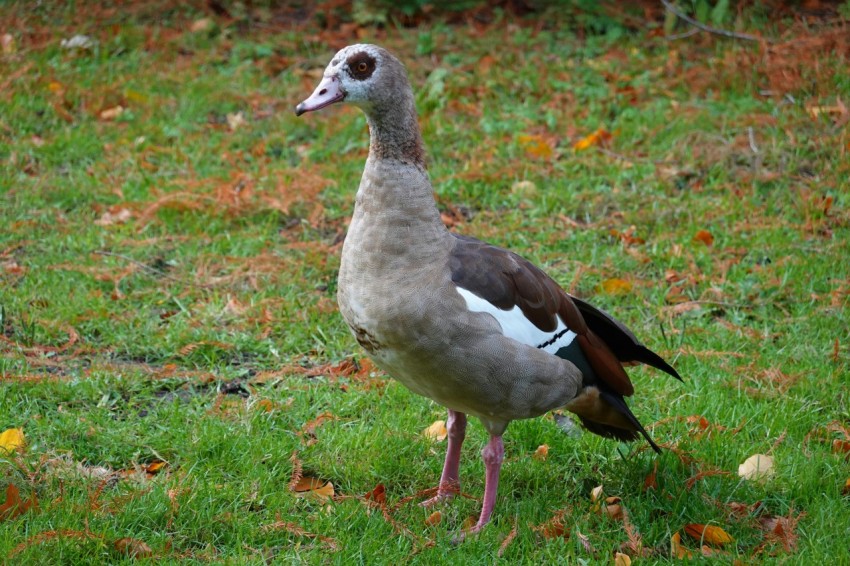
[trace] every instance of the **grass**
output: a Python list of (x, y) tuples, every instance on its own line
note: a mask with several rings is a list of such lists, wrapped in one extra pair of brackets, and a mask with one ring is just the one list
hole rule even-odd
[[(848, 560), (847, 455), (848, 295), (850, 291), (847, 132), (839, 101), (850, 98), (843, 43), (828, 49), (813, 39), (829, 33), (828, 23), (764, 22), (763, 34), (783, 38), (767, 56), (755, 45), (703, 36), (672, 43), (644, 32), (583, 37), (554, 19), (535, 32), (535, 20), (495, 19), (482, 34), (436, 22), (412, 30), (360, 28), (365, 40), (383, 43), (407, 62), (416, 91), (440, 205), (461, 231), (509, 247), (544, 266), (562, 285), (620, 317), (687, 378), (684, 385), (639, 367), (631, 371), (638, 391), (630, 405), (660, 443), (675, 449), (656, 457), (644, 447), (562, 432), (551, 417), (513, 423), (506, 436), (506, 459), (494, 522), (479, 537), (456, 546), (451, 540), (481, 502), (463, 497), (441, 508), (442, 521), (429, 527), (415, 496), (437, 484), (445, 446), (421, 434), (444, 410), (370, 369), (335, 309), (335, 278), (341, 242), (368, 146), (362, 115), (350, 108), (295, 118), (290, 109), (311, 91), (334, 46), (354, 39), (304, 23), (246, 28), (168, 4), (101, 13), (99, 22), (77, 9), (12, 3), (3, 17), (15, 43), (0, 59), (0, 185), (0, 431), (23, 427), (27, 447), (0, 457), (0, 485), (37, 499), (39, 508), (0, 520), (0, 556), (26, 564), (126, 562), (141, 542), (165, 562), (493, 562), (513, 527), (517, 537), (504, 546), (504, 561), (607, 563), (630, 535), (624, 523), (601, 515), (588, 498), (594, 485), (623, 500), (631, 528), (654, 553), (641, 563), (667, 563), (671, 536), (693, 523), (719, 525), (736, 539), (709, 561), (810, 563)], [(473, 422), (461, 465), (464, 493), (481, 497), (483, 429)], [(338, 496), (333, 502), (295, 497), (288, 487), (296, 471), (332, 482)], [(775, 475), (762, 483), (738, 479), (737, 466), (756, 452), (774, 456)], [(779, 515), (800, 520), (783, 541), (766, 539), (760, 519)], [(572, 145), (601, 127), (614, 135), (606, 148), (574, 151)], [(361, 497), (383, 484), (392, 520)], [(91, 49), (63, 50), (59, 41), (79, 33), (96, 39)], [(735, 517), (732, 503), (761, 508)], [(550, 448), (545, 462), (531, 457), (542, 443)], [(568, 536), (543, 528), (559, 519)], [(684, 538), (682, 543), (699, 555), (699, 542)], [(655, 489), (643, 489), (656, 464)]]

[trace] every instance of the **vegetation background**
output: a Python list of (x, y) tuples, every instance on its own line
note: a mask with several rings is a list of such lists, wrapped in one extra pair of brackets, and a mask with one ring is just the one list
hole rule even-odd
[[(850, 274), (849, 2), (702, 0), (611, 2), (471, 1), (157, 2), (2, 2), (0, 15), (0, 556), (6, 564), (128, 563), (148, 556), (169, 563), (540, 562), (647, 564), (696, 559), (725, 564), (850, 562), (848, 366)], [(291, 109), (312, 91), (334, 50), (354, 42), (380, 42), (409, 65), (443, 220), (453, 229), (511, 248), (546, 268), (565, 288), (612, 312), (679, 369), (685, 385), (636, 367), (633, 409), (666, 451), (657, 457), (642, 444), (622, 445), (581, 433), (564, 414), (513, 424), (506, 436), (506, 460), (495, 519), (482, 534), (457, 546), (452, 539), (478, 510), (483, 489), (483, 430), (473, 422), (461, 465), (464, 496), (434, 511), (417, 506), (437, 485), (444, 450), (443, 409), (406, 391), (371, 366), (335, 311), (335, 279), (340, 249), (368, 145), (363, 117), (354, 109), (338, 108), (296, 119)], [(760, 468), (738, 469), (757, 454)]]

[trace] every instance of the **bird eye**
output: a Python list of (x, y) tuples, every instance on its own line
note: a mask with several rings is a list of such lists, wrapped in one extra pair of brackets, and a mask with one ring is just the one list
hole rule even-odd
[(361, 61), (357, 66), (357, 71), (363, 73), (361, 72), (366, 72), (366, 71), (368, 67), (367, 63), (363, 61)]

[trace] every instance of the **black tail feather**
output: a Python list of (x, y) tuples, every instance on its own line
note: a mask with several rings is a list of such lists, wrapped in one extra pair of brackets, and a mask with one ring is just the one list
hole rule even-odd
[(643, 436), (655, 452), (661, 454), (661, 449), (652, 439), (644, 428), (631, 411), (622, 396), (605, 391), (600, 388), (600, 397), (621, 414), (635, 427), (634, 430), (625, 429), (589, 420), (579, 416), (582, 425), (590, 432), (606, 438), (611, 438), (627, 442), (633, 441), (638, 438), (638, 433)]

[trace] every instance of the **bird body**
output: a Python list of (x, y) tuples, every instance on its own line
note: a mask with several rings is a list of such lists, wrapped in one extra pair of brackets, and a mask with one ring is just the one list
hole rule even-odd
[(479, 418), (491, 437), (482, 453), (486, 468), (484, 501), (481, 515), (472, 532), (482, 529), (493, 510), (503, 454), (502, 435), (512, 420), (531, 418), (561, 406), (576, 413), (590, 432), (629, 441), (641, 434), (658, 450), (623, 400), (634, 391), (622, 364), (642, 362), (679, 377), (673, 368), (639, 342), (627, 328), (606, 313), (566, 293), (542, 270), (512, 252), (449, 231), (440, 219), (426, 167), (413, 96), (403, 65), (384, 49), (371, 45), (352, 45), (335, 54), (315, 92), (295, 109), (298, 115), (339, 102), (354, 103), (365, 112), (370, 131), (370, 150), (356, 198), (354, 212), (343, 247), (338, 284), (339, 309), (354, 335), (376, 364), (411, 390), (448, 408), (448, 448), (438, 494), (427, 505), (447, 498), (457, 491), (459, 460), (468, 414)]

